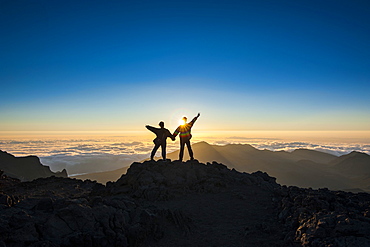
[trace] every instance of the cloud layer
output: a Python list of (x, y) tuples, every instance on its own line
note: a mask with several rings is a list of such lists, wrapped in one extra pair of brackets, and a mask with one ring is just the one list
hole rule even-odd
[[(14, 140), (10, 139), (6, 140), (0, 140), (0, 149), (8, 152), (16, 156), (22, 156), (35, 155), (40, 157), (42, 163), (50, 167), (52, 171), (59, 171), (65, 168), (69, 175), (113, 170), (128, 166), (133, 162), (142, 160), (148, 158), (153, 146), (152, 142), (147, 140), (139, 141), (127, 140), (121, 137), (110, 137), (112, 138), (95, 139), (89, 138), (67, 139), (52, 139), (34, 140), (30, 139)], [(168, 153), (177, 149), (178, 145), (168, 142)]]
[[(54, 171), (58, 171), (63, 169), (67, 169), (68, 174), (79, 174), (119, 169), (125, 166), (129, 166), (132, 162), (139, 161), (148, 158), (153, 147), (153, 143), (147, 139), (143, 140), (127, 139), (119, 137), (97, 139), (93, 138), (69, 138), (60, 139), (56, 138), (46, 139), (0, 139), (0, 149), (8, 152), (16, 156), (36, 155), (40, 157), (43, 164), (49, 166)], [(222, 145), (235, 143), (250, 144), (258, 149), (265, 149), (275, 151), (291, 151), (304, 148), (325, 152), (339, 156), (354, 151), (364, 152), (370, 155), (370, 144), (356, 143), (322, 143), (300, 142), (290, 142), (267, 138), (253, 138), (235, 137), (222, 138), (209, 140), (194, 139), (193, 142), (206, 141), (211, 144)], [(167, 153), (178, 149), (178, 141), (174, 142), (168, 141)], [(156, 154), (160, 156), (160, 149)]]

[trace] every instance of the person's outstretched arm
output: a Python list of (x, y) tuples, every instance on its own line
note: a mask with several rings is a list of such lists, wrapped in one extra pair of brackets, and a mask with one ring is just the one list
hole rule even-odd
[(192, 119), (191, 123), (194, 124), (196, 120), (197, 120), (200, 115), (200, 113), (198, 113), (197, 116), (196, 116)]
[(153, 126), (148, 125), (144, 126), (149, 130), (155, 133), (157, 132), (158, 128), (153, 127)]

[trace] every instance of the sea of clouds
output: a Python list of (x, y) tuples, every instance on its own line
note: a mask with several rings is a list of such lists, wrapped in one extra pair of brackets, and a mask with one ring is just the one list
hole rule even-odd
[[(113, 170), (128, 166), (137, 161), (141, 161), (149, 157), (153, 145), (152, 141), (124, 141), (125, 138), (113, 137), (109, 138), (84, 138), (60, 139), (56, 138), (48, 139), (44, 138), (40, 140), (30, 139), (15, 140), (11, 139), (0, 139), (0, 150), (5, 151), (16, 156), (22, 156), (35, 155), (39, 157), (42, 164), (49, 166), (52, 171), (59, 171), (66, 169), (69, 175), (83, 174), (88, 173)], [(173, 143), (168, 145), (168, 152), (176, 151), (177, 146)]]
[[(112, 137), (108, 138), (69, 138), (57, 139), (59, 138), (41, 139), (0, 139), (0, 149), (16, 156), (23, 156), (34, 155), (38, 156), (43, 164), (49, 166), (52, 171), (59, 171), (65, 168), (69, 175), (82, 174), (95, 172), (115, 170), (129, 165), (136, 161), (141, 161), (148, 158), (153, 147), (152, 141), (147, 139), (134, 141), (126, 139), (122, 137)], [(273, 151), (291, 151), (302, 148), (320, 151), (339, 156), (355, 151), (363, 152), (370, 155), (370, 144), (358, 143), (322, 143), (300, 142), (291, 142), (266, 138), (227, 137), (220, 139), (214, 138), (206, 140), (208, 143), (218, 145), (237, 144), (235, 143), (249, 144), (260, 150), (266, 149)], [(168, 141), (167, 153), (172, 152), (178, 149), (178, 141), (174, 142)], [(193, 143), (204, 140), (194, 138)], [(160, 156), (160, 149), (156, 154)]]

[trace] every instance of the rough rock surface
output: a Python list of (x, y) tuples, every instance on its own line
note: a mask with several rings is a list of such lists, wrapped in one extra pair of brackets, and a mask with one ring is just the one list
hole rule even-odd
[(313, 190), (311, 189), (303, 189), (296, 187), (282, 187), (276, 193), (280, 194), (282, 198), (280, 202), (281, 204), (280, 208), (282, 209), (279, 215), (279, 219), (285, 222), (285, 227), (292, 230), (286, 237), (286, 238), (299, 243), (303, 246), (370, 246), (370, 194), (366, 193), (354, 193), (338, 191), (330, 191), (326, 189)]
[(336, 192), (323, 189), (316, 190), (282, 186), (276, 183), (275, 179), (262, 172), (258, 172), (251, 174), (238, 172), (216, 162), (204, 164), (195, 161), (181, 162), (159, 161), (149, 161), (141, 163), (133, 163), (125, 175), (115, 182), (105, 186), (92, 181), (53, 177), (39, 179), (29, 182), (21, 182), (1, 174), (0, 185), (0, 246), (238, 246), (370, 246), (370, 195), (365, 193)]

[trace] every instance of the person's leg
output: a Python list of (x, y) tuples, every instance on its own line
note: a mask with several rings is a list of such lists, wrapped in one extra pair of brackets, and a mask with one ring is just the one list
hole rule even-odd
[(190, 141), (189, 139), (186, 143), (188, 150), (190, 158), (192, 161), (194, 159), (193, 154), (193, 152), (191, 146)]
[(166, 141), (161, 144), (162, 152), (162, 156), (163, 160), (166, 160)]
[(179, 160), (182, 161), (183, 159), (184, 149), (185, 143), (180, 137), (180, 147), (179, 156)]
[(154, 160), (154, 155), (155, 157), (156, 152), (158, 149), (160, 145), (159, 144), (155, 144), (155, 145), (151, 153), (151, 160)]

